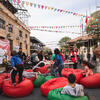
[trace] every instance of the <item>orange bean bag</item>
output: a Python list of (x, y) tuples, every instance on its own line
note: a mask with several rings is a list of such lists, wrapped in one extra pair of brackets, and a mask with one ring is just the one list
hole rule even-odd
[(59, 78), (54, 78), (49, 80), (43, 84), (41, 86), (41, 91), (44, 96), (47, 96), (50, 90), (60, 88), (66, 86), (68, 82), (67, 78), (61, 77), (57, 77)]
[(38, 72), (38, 71), (42, 73), (42, 74), (47, 73), (48, 73), (48, 69), (47, 69), (49, 65), (45, 65), (45, 66), (38, 68), (37, 67), (35, 71)]
[(32, 94), (33, 89), (33, 85), (31, 81), (32, 80), (24, 79), (20, 84), (16, 84), (16, 86), (13, 86), (11, 80), (5, 80), (3, 84), (3, 90), (4, 94), (10, 97), (17, 98), (26, 96), (30, 94), (31, 92)]
[(100, 88), (100, 73), (96, 73), (96, 74), (86, 77), (85, 77), (80, 80), (80, 85), (81, 83), (84, 87), (89, 88)]
[(67, 68), (63, 68), (62, 72), (62, 76), (67, 77), (68, 77), (68, 75), (72, 73), (73, 74), (75, 74), (76, 78), (76, 82), (79, 83), (82, 77), (82, 73), (81, 75), (82, 70), (80, 69)]

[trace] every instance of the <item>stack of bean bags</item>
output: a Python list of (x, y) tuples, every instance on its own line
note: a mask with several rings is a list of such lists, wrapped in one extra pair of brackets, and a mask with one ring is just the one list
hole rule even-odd
[(76, 78), (76, 82), (79, 83), (82, 77), (82, 73), (81, 75), (82, 70), (80, 69), (67, 68), (63, 68), (62, 72), (62, 76), (67, 77), (68, 77), (68, 75), (72, 73), (73, 74), (75, 74)]
[(3, 86), (3, 90), (2, 88), (4, 94), (10, 97), (18, 98), (19, 97), (23, 97), (29, 95), (31, 92), (32, 94), (33, 89), (33, 85), (31, 80), (26, 79), (22, 79), (24, 80), (20, 83), (18, 84), (15, 85), (17, 86), (13, 86), (11, 80), (4, 80)]
[(45, 96), (47, 96), (50, 90), (62, 87), (66, 86), (68, 82), (67, 78), (61, 77), (57, 77), (59, 78), (54, 78), (49, 80), (43, 84), (41, 86), (41, 93)]
[(100, 88), (100, 73), (96, 73), (96, 74), (86, 77), (85, 77), (80, 80), (80, 85), (81, 83), (84, 87), (89, 88)]
[(45, 66), (38, 68), (35, 69), (36, 72), (39, 72), (43, 74), (46, 73), (48, 73), (48, 69), (47, 69), (49, 65), (45, 65)]
[(58, 89), (51, 90), (48, 94), (48, 100), (88, 100), (88, 97), (86, 96), (79, 97), (75, 97), (65, 94), (66, 95), (62, 94), (61, 93), (62, 88), (58, 88)]

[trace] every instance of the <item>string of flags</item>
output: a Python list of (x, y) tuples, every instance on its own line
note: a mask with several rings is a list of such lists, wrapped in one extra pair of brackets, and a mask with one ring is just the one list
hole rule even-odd
[[(60, 29), (73, 28), (81, 28), (86, 26), (79, 25), (75, 25), (69, 26), (70, 25), (66, 26), (32, 26), (26, 27), (30, 30), (41, 29)], [(23, 26), (19, 25), (20, 26), (14, 25), (13, 25), (11, 26), (10, 27), (15, 28), (22, 29), (23, 29)], [(100, 25), (89, 25), (88, 27), (94, 28), (95, 27), (99, 28), (100, 26)], [(9, 25), (5, 25), (5, 27), (8, 27), (10, 26)]]
[(52, 30), (40, 29), (32, 29), (30, 30), (34, 30), (43, 31), (50, 32), (63, 33), (67, 33), (78, 34), (82, 34), (80, 33), (67, 31), (56, 31)]
[(66, 26), (29, 26), (29, 28), (43, 28), (44, 29), (45, 28), (56, 29), (69, 28), (81, 28), (83, 26), (79, 25), (75, 25), (69, 26), (70, 25)]
[[(37, 8), (44, 10), (50, 10), (56, 12), (67, 14), (70, 14), (76, 16), (85, 17), (87, 22), (88, 18), (89, 19), (97, 21), (100, 21), (100, 19), (98, 19), (88, 16), (78, 13), (74, 12), (61, 9), (56, 8), (43, 5), (30, 2), (21, 0), (8, 0), (10, 2), (11, 4), (11, 2), (20, 4), (32, 7)], [(6, 0), (4, 0), (6, 1), (8, 1)]]

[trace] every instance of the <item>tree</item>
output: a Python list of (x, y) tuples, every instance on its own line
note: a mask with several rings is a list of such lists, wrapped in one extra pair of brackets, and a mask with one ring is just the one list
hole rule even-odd
[(100, 19), (100, 10), (98, 11), (97, 11), (91, 14), (91, 17), (86, 28), (87, 33), (90, 35), (91, 35), (98, 41), (100, 37), (100, 21), (97, 20)]
[(72, 39), (68, 37), (63, 37), (59, 42), (60, 48), (66, 50), (68, 47), (67, 42)]

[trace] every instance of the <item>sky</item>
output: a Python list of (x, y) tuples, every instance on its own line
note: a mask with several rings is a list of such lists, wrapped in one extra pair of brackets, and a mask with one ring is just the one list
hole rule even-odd
[[(56, 12), (49, 10), (43, 10), (41, 9), (28, 6), (25, 6), (25, 7), (28, 11), (31, 16), (29, 19), (29, 26), (65, 26), (72, 25), (70, 26), (75, 25), (81, 25), (81, 17), (77, 16), (74, 16), (70, 14), (64, 14), (57, 12)], [(86, 11), (88, 16), (96, 10), (96, 5), (99, 5), (100, 4), (100, 0), (25, 0), (23, 1), (28, 1), (34, 3), (43, 5), (56, 8), (70, 11), (75, 12), (86, 15)], [(77, 33), (82, 33), (82, 29), (80, 28), (69, 28), (65, 29), (54, 29), (60, 31), (64, 31), (64, 33), (48, 32), (43, 31), (31, 30), (31, 36), (35, 36), (37, 38), (47, 46), (53, 50), (54, 48), (58, 47), (58, 41), (62, 38), (66, 36), (71, 38), (72, 39), (73, 39), (81, 35), (82, 34), (74, 34)], [(85, 17), (83, 20), (83, 24), (85, 25)], [(71, 32), (76, 32), (72, 34)], [(71, 33), (68, 33), (69, 32)]]

